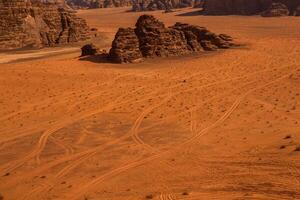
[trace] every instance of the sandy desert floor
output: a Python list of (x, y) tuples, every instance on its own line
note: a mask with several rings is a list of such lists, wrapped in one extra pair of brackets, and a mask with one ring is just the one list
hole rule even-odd
[[(78, 52), (38, 59), (0, 65), (0, 192), (6, 200), (24, 199), (33, 200), (136, 200), (140, 199), (181, 200), (269, 200), (300, 199), (300, 18), (293, 17), (273, 18), (226, 16), (211, 17), (205, 16), (193, 16), (194, 9), (185, 9), (177, 12), (164, 14), (160, 11), (151, 13), (169, 25), (177, 21), (186, 22), (208, 27), (211, 31), (230, 34), (246, 46), (241, 48), (183, 57), (149, 60), (143, 63), (121, 65), (95, 62), (91, 60), (79, 60)], [(108, 38), (106, 45), (110, 43), (118, 27), (133, 26), (140, 13), (130, 13), (123, 9), (83, 10), (78, 14), (87, 19), (91, 26), (100, 29)]]

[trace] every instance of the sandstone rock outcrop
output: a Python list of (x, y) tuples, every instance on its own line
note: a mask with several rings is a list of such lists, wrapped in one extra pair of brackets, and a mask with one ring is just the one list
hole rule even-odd
[(118, 31), (112, 44), (112, 48), (110, 50), (109, 55), (109, 59), (114, 62), (121, 63), (123, 63), (134, 62), (139, 60), (143, 57), (139, 48), (139, 42), (138, 38), (135, 33), (134, 29), (130, 28), (120, 28)]
[(285, 5), (281, 3), (272, 3), (270, 7), (265, 11), (261, 14), (264, 17), (273, 17), (288, 16), (289, 14), (289, 10), (286, 5)]
[(12, 49), (26, 47), (36, 47), (51, 46), (70, 43), (85, 40), (89, 38), (89, 29), (85, 21), (77, 17), (74, 12), (64, 5), (64, 1), (62, 0), (43, 1), (37, 0), (0, 0), (0, 50)]
[[(290, 15), (296, 15), (296, 10), (299, 5), (300, 7), (300, 1), (298, 0), (233, 0), (204, 0), (203, 7), (203, 14), (210, 15), (253, 15), (260, 14), (270, 9), (273, 3), (280, 3), (286, 6), (287, 6)], [(276, 12), (278, 11), (273, 11)], [(282, 12), (284, 11), (279, 11)]]
[(135, 29), (129, 28), (120, 28), (116, 35), (109, 53), (109, 59), (114, 62), (121, 63), (135, 62), (141, 60), (142, 58), (157, 57), (179, 56), (201, 51), (212, 51), (221, 48), (225, 49), (235, 45), (234, 44), (230, 36), (223, 34), (218, 35), (211, 32), (205, 28), (197, 26), (181, 23), (177, 23), (173, 26), (168, 28), (161, 22), (150, 15), (141, 15), (137, 21)]
[(131, 6), (132, 4), (132, 0), (67, 0), (68, 6), (69, 4), (72, 8), (77, 9), (88, 8), (86, 9), (101, 8), (118, 7)]
[(181, 8), (193, 6), (193, 0), (133, 0), (132, 11), (138, 12), (139, 11), (145, 11), (164, 10), (169, 10), (177, 8)]

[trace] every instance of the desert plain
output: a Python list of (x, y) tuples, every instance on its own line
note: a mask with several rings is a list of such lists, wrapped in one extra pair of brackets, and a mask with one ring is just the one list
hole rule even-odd
[[(159, 11), (147, 12), (170, 26), (178, 21), (203, 26), (214, 32), (229, 34), (243, 46), (233, 49), (178, 57), (147, 59), (144, 63), (114, 64), (95, 59), (80, 59), (80, 47), (66, 47), (51, 55), (40, 50), (38, 57), (35, 52), (19, 53), (0, 53), (0, 192), (4, 200), (133, 200), (151, 199), (170, 200), (269, 200), (300, 199), (300, 18), (293, 17), (265, 18), (258, 16), (198, 16), (196, 10), (188, 8), (169, 13)], [(78, 11), (78, 15), (86, 20), (90, 26), (98, 29), (102, 35), (96, 42), (101, 48), (108, 49), (119, 27), (133, 27), (141, 13), (127, 12), (128, 8), (110, 8)]]

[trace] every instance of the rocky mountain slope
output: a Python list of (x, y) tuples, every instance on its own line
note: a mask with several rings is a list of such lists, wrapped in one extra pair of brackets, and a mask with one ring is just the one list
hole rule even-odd
[(271, 7), (272, 3), (281, 3), (287, 6), (289, 10), (289, 14), (292, 15), (297, 15), (297, 9), (300, 5), (300, 1), (296, 0), (238, 0), (234, 1), (230, 0), (204, 0), (204, 14), (211, 15), (228, 15), (232, 14), (243, 15), (250, 15), (259, 14), (265, 11)]
[(30, 0), (26, 1), (22, 0), (0, 0), (0, 50), (12, 49), (26, 47), (36, 47), (51, 46), (81, 41), (89, 38), (89, 29), (86, 23), (83, 19), (77, 17), (74, 12), (66, 7), (63, 0), (55, 0), (42, 2), (38, 0)]

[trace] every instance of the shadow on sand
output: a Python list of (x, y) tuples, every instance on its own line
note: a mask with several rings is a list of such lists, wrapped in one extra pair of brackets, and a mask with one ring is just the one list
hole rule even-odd
[(175, 15), (177, 16), (196, 16), (203, 15), (203, 10), (201, 9), (199, 10), (193, 11), (179, 14)]
[(107, 56), (99, 55), (93, 55), (89, 56), (79, 57), (79, 60), (82, 61), (87, 61), (95, 63), (106, 63), (115, 64), (115, 63), (109, 60)]

